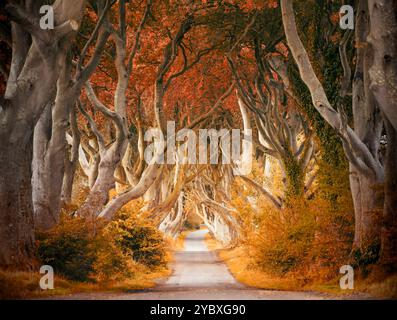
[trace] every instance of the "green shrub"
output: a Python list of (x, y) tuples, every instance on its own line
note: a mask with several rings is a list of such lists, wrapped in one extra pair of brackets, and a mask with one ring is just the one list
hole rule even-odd
[(130, 256), (124, 254), (114, 241), (112, 235), (106, 232), (103, 232), (95, 238), (96, 253), (96, 257), (93, 267), (93, 277), (98, 281), (121, 280), (133, 276), (135, 269)]
[(49, 231), (38, 234), (37, 256), (41, 262), (52, 266), (56, 274), (62, 275), (69, 279), (79, 281), (85, 281), (89, 280), (89, 276), (93, 269), (93, 265), (95, 261), (95, 247), (89, 237), (89, 231), (83, 219), (77, 218), (71, 218), (64, 216), (59, 224), (54, 228)]
[[(264, 232), (257, 239), (255, 247), (257, 263), (263, 270), (276, 275), (282, 275), (288, 272), (295, 270), (303, 264), (307, 256), (310, 246), (312, 245), (314, 232), (312, 226), (313, 223), (311, 219), (302, 219), (302, 216), (297, 219), (284, 219), (275, 223), (274, 216), (270, 226), (268, 221), (262, 221), (260, 232)], [(291, 212), (285, 211), (285, 217)]]
[(139, 264), (150, 268), (166, 265), (165, 243), (161, 232), (149, 221), (142, 218), (138, 219), (126, 213), (120, 213), (117, 219), (105, 226), (99, 222), (95, 227), (95, 237), (93, 233), (93, 228), (89, 227), (86, 220), (65, 215), (61, 219), (60, 223), (54, 228), (49, 231), (38, 234), (37, 239), (37, 256), (41, 263), (51, 265), (54, 269), (55, 273), (71, 280), (80, 281), (95, 281), (119, 280), (133, 275)]
[[(338, 275), (339, 268), (348, 258), (352, 242), (351, 235), (352, 224), (349, 219), (350, 212), (342, 213), (333, 210), (328, 201), (320, 199), (308, 201), (295, 200), (293, 206), (277, 210), (270, 207), (264, 206), (260, 215), (257, 229), (247, 241), (251, 248), (252, 255), (257, 266), (267, 273), (279, 276), (283, 276), (289, 273), (299, 274), (303, 279), (318, 278), (329, 280)], [(367, 260), (374, 255), (368, 255)]]
[(140, 220), (125, 213), (121, 213), (116, 221), (114, 221), (108, 226), (110, 233), (114, 235), (116, 244), (121, 248), (124, 253), (129, 255), (137, 262), (145, 265), (149, 267), (154, 267), (166, 264), (165, 253), (165, 244), (163, 235), (151, 222), (144, 219)]

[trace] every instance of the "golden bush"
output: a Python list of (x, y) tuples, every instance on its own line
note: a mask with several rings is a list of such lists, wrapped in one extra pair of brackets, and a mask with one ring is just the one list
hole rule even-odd
[(138, 216), (139, 204), (132, 205), (128, 204), (117, 216), (112, 222), (96, 221), (94, 226), (85, 219), (63, 214), (60, 223), (52, 229), (46, 232), (42, 232), (37, 235), (37, 256), (41, 263), (51, 265), (56, 274), (75, 281), (98, 281), (119, 280), (133, 276), (137, 269), (142, 270), (139, 265), (149, 268), (166, 265), (165, 242), (161, 233), (145, 216)]

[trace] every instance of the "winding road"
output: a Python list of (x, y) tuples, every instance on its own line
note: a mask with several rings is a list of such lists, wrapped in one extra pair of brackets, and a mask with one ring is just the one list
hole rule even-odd
[(205, 243), (205, 236), (208, 230), (199, 230), (191, 233), (186, 237), (184, 250), (175, 253), (175, 260), (173, 264), (173, 273), (169, 278), (158, 283), (156, 287), (147, 290), (122, 293), (91, 293), (74, 294), (69, 296), (53, 297), (55, 299), (92, 300), (92, 299), (109, 300), (226, 300), (312, 300), (335, 299), (339, 298), (315, 292), (306, 292), (263, 290), (248, 287), (236, 281), (229, 271), (224, 263), (220, 261), (214, 251), (209, 251)]

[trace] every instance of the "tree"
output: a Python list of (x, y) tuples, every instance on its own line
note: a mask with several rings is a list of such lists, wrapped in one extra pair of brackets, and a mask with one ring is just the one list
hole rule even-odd
[[(35, 225), (37, 229), (47, 230), (54, 226), (58, 223), (60, 214), (62, 189), (65, 176), (65, 166), (67, 165), (68, 145), (66, 138), (66, 133), (69, 126), (69, 120), (72, 115), (77, 100), (85, 83), (94, 72), (99, 62), (109, 36), (107, 16), (113, 2), (100, 0), (97, 4), (98, 21), (94, 26), (94, 30), (81, 51), (75, 70), (72, 70), (72, 59), (71, 55), (66, 56), (57, 84), (57, 88), (53, 103), (45, 111), (48, 115), (43, 113), (42, 117), (48, 118), (44, 130), (37, 128), (34, 135), (35, 147), (33, 166), (36, 172), (33, 178), (33, 200), (35, 215)], [(96, 43), (91, 57), (85, 65), (85, 55), (90, 46), (96, 39)], [(74, 149), (76, 154), (77, 143), (75, 142)], [(69, 179), (72, 175), (69, 171)], [(75, 138), (77, 133), (75, 129)]]
[(370, 86), (372, 92), (383, 114), (385, 125), (387, 140), (387, 150), (385, 164), (385, 198), (383, 210), (383, 218), (381, 240), (381, 262), (392, 269), (397, 267), (397, 192), (397, 171), (396, 167), (397, 159), (397, 117), (396, 113), (397, 107), (397, 93), (396, 89), (397, 85), (397, 61), (396, 57), (397, 35), (397, 19), (396, 17), (397, 5), (395, 1), (378, 1), (370, 0), (368, 1), (370, 20), (370, 32), (367, 39), (368, 43), (372, 47), (373, 57), (372, 63), (369, 70)]
[(55, 87), (62, 70), (60, 63), (65, 61), (71, 44), (80, 25), (85, 7), (85, 0), (74, 0), (72, 7), (69, 1), (58, 0), (54, 2), (55, 30), (51, 32), (39, 28), (39, 9), (44, 1), (23, 1), (19, 4), (13, 3), (8, 3), (6, 9), (12, 21), (13, 52), (11, 68), (4, 97), (1, 98), (0, 117), (0, 136), (2, 143), (0, 147), (0, 240), (2, 244), (0, 250), (0, 265), (6, 267), (30, 268), (32, 264), (33, 246), (34, 239), (33, 228), (33, 215), (31, 181), (32, 143), (34, 128), (44, 109), (55, 95)]
[[(355, 235), (355, 247), (365, 252), (370, 245), (376, 244), (380, 237), (380, 230), (373, 213), (376, 208), (383, 205), (382, 194), (376, 191), (376, 185), (383, 185), (385, 177), (383, 165), (379, 157), (379, 147), (382, 122), (379, 116), (379, 110), (385, 107), (373, 100), (374, 95), (373, 86), (369, 86), (370, 66), (369, 56), (371, 52), (369, 48), (357, 50), (357, 57), (356, 76), (353, 85), (353, 114), (355, 127), (353, 131), (348, 125), (346, 116), (343, 110), (336, 111), (330, 104), (322, 86), (316, 75), (310, 62), (306, 51), (298, 35), (293, 8), (293, 1), (281, 1), (284, 27), (288, 45), (300, 71), (301, 76), (311, 93), (314, 106), (322, 116), (338, 133), (342, 140), (346, 156), (357, 174), (352, 180), (351, 184), (355, 205), (356, 218), (355, 223), (356, 228)], [(367, 21), (373, 19), (373, 14), (367, 14), (365, 1), (361, 1), (358, 23), (356, 30), (356, 40), (358, 44), (362, 43), (368, 33)], [(394, 141), (394, 133), (389, 128), (388, 140)], [(389, 157), (394, 157), (393, 147), (388, 146)], [(369, 127), (366, 123), (367, 119), (372, 119)], [(393, 171), (391, 177), (388, 181), (394, 181)], [(389, 120), (386, 116), (386, 127)]]

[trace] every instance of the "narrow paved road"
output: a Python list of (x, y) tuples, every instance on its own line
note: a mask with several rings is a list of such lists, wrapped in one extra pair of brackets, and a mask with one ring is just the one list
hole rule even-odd
[(205, 236), (208, 230), (201, 230), (190, 233), (186, 238), (184, 251), (175, 252), (175, 261), (173, 265), (173, 274), (167, 279), (158, 284), (155, 288), (139, 292), (123, 293), (96, 293), (88, 294), (86, 293), (60, 297), (53, 297), (53, 299), (78, 299), (89, 300), (93, 299), (140, 300), (178, 300), (182, 299), (193, 300), (237, 300), (241, 299), (246, 300), (258, 299), (275, 300), (296, 300), (300, 299), (311, 300), (331, 299), (336, 298), (319, 293), (309, 292), (292, 292), (284, 291), (262, 290), (250, 288), (238, 283), (230, 273), (224, 263), (220, 261), (214, 251), (209, 251), (205, 243)]

